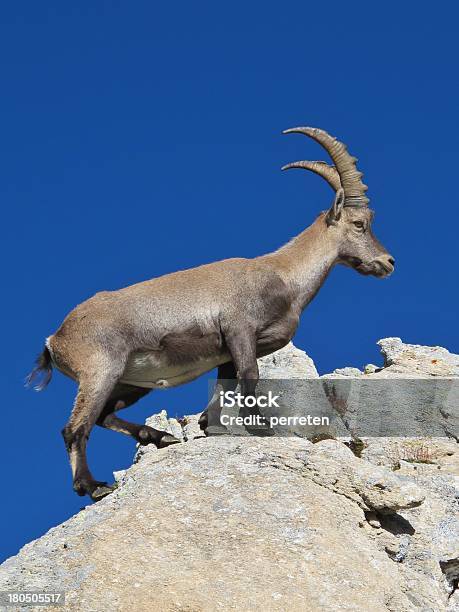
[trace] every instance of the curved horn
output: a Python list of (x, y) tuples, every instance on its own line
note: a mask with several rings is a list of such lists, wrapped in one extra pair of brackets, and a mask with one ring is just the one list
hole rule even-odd
[(284, 165), (280, 170), (285, 170), (293, 168), (300, 168), (309, 170), (324, 178), (335, 192), (341, 187), (340, 177), (335, 167), (328, 164), (322, 161), (297, 161)]
[(332, 159), (340, 177), (341, 182), (345, 195), (345, 206), (366, 206), (369, 201), (365, 194), (367, 186), (363, 184), (361, 179), (363, 175), (357, 170), (356, 165), (357, 159), (348, 153), (345, 145), (324, 131), (317, 128), (305, 127), (296, 127), (284, 131), (283, 134), (294, 133), (301, 133), (310, 137), (323, 146), (327, 151)]

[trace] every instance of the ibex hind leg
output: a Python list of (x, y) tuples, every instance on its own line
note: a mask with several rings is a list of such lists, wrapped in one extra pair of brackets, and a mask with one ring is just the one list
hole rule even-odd
[(73, 410), (69, 420), (62, 432), (69, 456), (73, 479), (73, 487), (77, 494), (82, 496), (88, 494), (95, 500), (111, 492), (112, 488), (106, 486), (104, 482), (96, 481), (91, 474), (87, 461), (86, 452), (87, 441), (92, 429), (110, 397), (124, 369), (124, 359), (111, 360), (109, 355), (94, 353), (85, 365), (84, 371), (79, 373), (79, 387)]
[(109, 399), (105, 405), (96, 423), (101, 427), (131, 436), (142, 445), (146, 445), (151, 443), (155, 444), (159, 449), (180, 442), (177, 439), (164, 431), (157, 430), (149, 426), (132, 423), (117, 417), (114, 413), (119, 410), (126, 408), (132, 405), (151, 391), (150, 389), (118, 383), (114, 389)]

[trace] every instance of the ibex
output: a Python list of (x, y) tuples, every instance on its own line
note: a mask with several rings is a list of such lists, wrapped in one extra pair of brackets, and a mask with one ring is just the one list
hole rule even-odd
[[(147, 426), (130, 423), (116, 416), (116, 412), (131, 405), (153, 389), (177, 386), (192, 380), (217, 367), (219, 379), (231, 380), (240, 385), (243, 395), (254, 393), (258, 378), (257, 358), (271, 353), (285, 346), (295, 334), (302, 311), (315, 296), (334, 265), (339, 263), (353, 268), (361, 274), (385, 277), (394, 271), (394, 260), (377, 240), (371, 230), (372, 212), (369, 208), (361, 173), (356, 170), (356, 159), (347, 152), (346, 146), (321, 129), (298, 127), (283, 132), (305, 134), (321, 144), (329, 154), (334, 163), (299, 161), (282, 168), (304, 168), (322, 176), (336, 192), (331, 208), (317, 217), (313, 224), (277, 251), (252, 259), (239, 258), (229, 259), (166, 275), (115, 291), (103, 291), (78, 306), (69, 314), (55, 334), (48, 338), (45, 347), (29, 377), (29, 383), (41, 371), (43, 378), (37, 389), (44, 388), (51, 378), (53, 365), (79, 383), (79, 388), (70, 418), (62, 432), (69, 456), (73, 475), (73, 488), (79, 494), (99, 499), (113, 489), (93, 478), (86, 460), (87, 441), (94, 424), (129, 435), (143, 445), (150, 443), (163, 447), (176, 442), (172, 436)], [(206, 429), (206, 410), (200, 419), (201, 427)]]

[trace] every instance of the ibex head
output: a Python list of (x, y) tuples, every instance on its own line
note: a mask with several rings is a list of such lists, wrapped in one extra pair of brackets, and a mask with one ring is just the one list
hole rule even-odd
[(345, 145), (320, 129), (305, 127), (298, 127), (283, 131), (286, 133), (300, 133), (311, 137), (325, 148), (334, 162), (334, 167), (320, 161), (299, 161), (288, 164), (281, 169), (300, 168), (309, 170), (323, 177), (336, 192), (333, 205), (326, 214), (326, 220), (329, 231), (337, 233), (338, 243), (338, 262), (353, 268), (362, 274), (384, 277), (392, 273), (394, 269), (394, 259), (373, 235), (371, 228), (373, 213), (368, 206), (369, 201), (365, 194), (367, 187), (362, 181), (362, 174), (356, 168), (357, 159), (348, 153)]

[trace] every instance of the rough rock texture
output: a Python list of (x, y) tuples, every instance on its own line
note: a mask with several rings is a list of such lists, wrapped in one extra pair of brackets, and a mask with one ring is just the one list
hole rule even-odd
[(372, 364), (365, 365), (363, 372), (354, 367), (338, 368), (333, 373), (324, 375), (324, 377), (347, 377), (370, 376), (374, 378), (398, 378), (402, 377), (417, 378), (424, 378), (433, 376), (440, 377), (459, 377), (459, 355), (450, 353), (446, 348), (406, 344), (399, 338), (383, 338), (377, 342), (384, 360), (384, 365), (379, 367)]
[[(63, 590), (67, 592), (66, 610), (89, 611), (211, 611), (215, 610), (330, 611), (341, 610), (401, 612), (415, 610), (438, 612), (459, 610), (459, 444), (452, 438), (366, 438), (362, 440), (324, 440), (315, 444), (303, 438), (202, 437), (195, 414), (176, 421), (163, 412), (148, 419), (148, 423), (177, 435), (184, 443), (161, 450), (143, 446), (132, 467), (115, 475), (120, 487), (115, 492), (29, 544), (0, 567), (0, 590)], [(290, 345), (280, 356), (264, 359), (274, 377), (276, 359), (282, 371), (278, 377), (296, 377), (303, 367), (314, 377), (315, 368)], [(417, 373), (428, 366), (405, 354), (414, 350), (396, 342), (386, 343), (387, 370), (410, 362)], [(438, 349), (415, 347), (419, 355), (441, 355), (448, 367), (455, 368), (455, 356)], [(288, 364), (292, 353), (294, 363), (290, 371)]]
[[(184, 442), (199, 438), (205, 437), (198, 424), (200, 414), (183, 416), (180, 421), (174, 418), (168, 418), (166, 410), (162, 411), (147, 418), (145, 424), (159, 430), (166, 431), (181, 441)], [(134, 463), (139, 461), (142, 456), (152, 447), (138, 445), (136, 453), (134, 457)], [(118, 480), (120, 472), (115, 472), (115, 479)]]
[(412, 610), (417, 609), (446, 610), (448, 593), (443, 582), (430, 579), (415, 567), (402, 568), (384, 549), (388, 539), (395, 551), (394, 536), (381, 528), (380, 541), (366, 521), (365, 510), (388, 514), (404, 509), (408, 517), (423, 503), (425, 492), (408, 480), (404, 482), (395, 473), (357, 458), (343, 443), (330, 440), (315, 444), (299, 439), (213, 438), (198, 440), (160, 451), (150, 450), (121, 479), (119, 490), (29, 545), (2, 566), (0, 585), (2, 589), (61, 589), (67, 591), (68, 610), (253, 610)]
[[(364, 440), (365, 447), (361, 454), (363, 459), (372, 463), (389, 467), (405, 482), (412, 482), (424, 491), (425, 501), (421, 506), (407, 512), (402, 509), (396, 522), (391, 521), (392, 527), (397, 537), (392, 553), (395, 559), (400, 562), (400, 571), (405, 575), (412, 570), (425, 576), (424, 587), (432, 581), (443, 582), (449, 593), (449, 610), (459, 610), (459, 591), (457, 591), (459, 574), (459, 445), (455, 440), (438, 438), (430, 439), (398, 439), (373, 438)], [(381, 522), (380, 528), (374, 531), (376, 538), (380, 537), (382, 528), (388, 528), (389, 524)]]
[[(349, 383), (350, 387), (336, 387), (342, 406), (335, 408), (343, 411), (343, 424), (351, 435), (364, 436), (373, 435), (446, 436), (459, 438), (459, 355), (451, 353), (446, 348), (404, 344), (400, 338), (385, 338), (378, 342), (385, 363), (379, 367), (372, 364), (366, 365), (362, 371), (354, 367), (339, 368), (328, 374), (323, 375), (321, 379), (340, 379)], [(339, 427), (336, 435), (346, 435)]]
[(452, 354), (446, 349), (442, 347), (432, 347), (408, 344), (404, 344), (400, 338), (386, 338), (378, 341), (384, 360), (384, 368), (387, 373), (408, 373), (411, 375), (416, 374), (422, 376), (448, 376), (459, 377), (459, 355)]
[(312, 359), (303, 351), (294, 346), (291, 342), (283, 348), (265, 357), (258, 359), (259, 371), (259, 375), (260, 379), (284, 379), (307, 378), (317, 378), (319, 375)]

